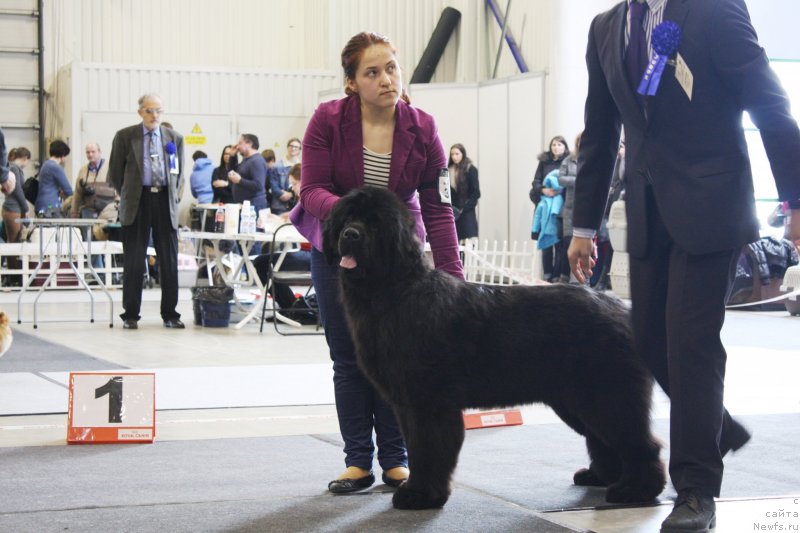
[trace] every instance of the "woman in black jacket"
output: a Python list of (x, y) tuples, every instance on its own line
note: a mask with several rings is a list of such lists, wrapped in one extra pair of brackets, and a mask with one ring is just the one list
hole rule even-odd
[(220, 159), (220, 165), (214, 169), (212, 176), (212, 187), (214, 196), (212, 202), (225, 204), (229, 203), (233, 203), (232, 185), (228, 179), (228, 171), (238, 169), (238, 159), (234, 154), (234, 146), (230, 145), (224, 147)]
[(467, 156), (465, 148), (462, 144), (457, 143), (451, 147), (448, 165), (450, 177), (452, 205), (456, 222), (456, 228), (459, 241), (478, 237), (478, 224), (476, 212), (476, 208), (480, 194), (478, 171)]

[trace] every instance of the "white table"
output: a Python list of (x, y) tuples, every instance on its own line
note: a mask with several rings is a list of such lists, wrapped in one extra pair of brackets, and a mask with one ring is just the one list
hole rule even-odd
[[(22, 301), (24, 296), (42, 268), (46, 258), (44, 249), (55, 243), (58, 265), (51, 264), (49, 274), (39, 289), (33, 303), (33, 326), (35, 330), (38, 326), (38, 300), (50, 284), (53, 277), (57, 275), (62, 260), (67, 262), (79, 283), (90, 296), (90, 322), (94, 323), (94, 295), (77, 264), (76, 256), (78, 252), (85, 255), (87, 259), (86, 263), (89, 273), (108, 299), (109, 303), (109, 327), (113, 327), (113, 300), (102, 279), (97, 273), (91, 263), (91, 255), (92, 231), (87, 231), (87, 240), (76, 239), (73, 229), (90, 228), (98, 223), (98, 219), (62, 218), (24, 218), (20, 222), (33, 225), (38, 229), (40, 250), (39, 257), (39, 263), (22, 288), (18, 297), (17, 306), (17, 323), (22, 324)], [(55, 231), (46, 239), (44, 229), (52, 227)], [(75, 321), (65, 319), (60, 321)]]
[[(263, 299), (267, 297), (269, 286), (262, 283), (250, 258), (250, 251), (257, 242), (263, 243), (272, 241), (273, 235), (272, 230), (280, 225), (276, 220), (267, 224), (266, 231), (249, 234), (234, 233), (219, 233), (200, 231), (181, 232), (182, 236), (192, 239), (207, 240), (212, 243), (214, 256), (213, 258), (206, 253), (206, 263), (209, 273), (209, 280), (213, 280), (213, 274), (212, 270), (216, 267), (226, 285), (233, 287), (239, 284), (238, 278), (243, 267), (245, 268), (249, 279), (257, 286), (261, 299), (259, 303), (263, 305)], [(224, 240), (234, 241), (242, 248), (242, 256), (229, 272), (222, 265), (223, 254), (219, 251), (219, 243)], [(279, 242), (284, 245), (298, 244), (308, 242), (295, 230), (281, 230)], [(235, 329), (240, 329), (247, 323), (255, 318), (261, 310), (259, 305), (254, 305), (243, 319), (235, 324)], [(280, 257), (275, 267), (278, 270), (290, 246), (284, 246)], [(234, 291), (234, 297), (236, 304), (242, 307)], [(291, 324), (297, 324), (293, 320)]]

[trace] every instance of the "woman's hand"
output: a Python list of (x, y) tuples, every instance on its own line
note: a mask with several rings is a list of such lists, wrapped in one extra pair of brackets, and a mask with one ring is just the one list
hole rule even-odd
[(543, 188), (542, 190), (542, 194), (549, 197), (553, 197), (558, 195), (559, 191), (556, 190), (551, 188)]
[(212, 186), (218, 188), (223, 188), (228, 186), (229, 182), (226, 180), (221, 180), (217, 179), (219, 180), (215, 180), (212, 182)]

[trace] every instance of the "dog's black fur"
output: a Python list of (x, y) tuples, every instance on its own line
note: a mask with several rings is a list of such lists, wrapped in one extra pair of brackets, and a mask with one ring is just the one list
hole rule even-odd
[(539, 402), (547, 404), (573, 429), (586, 437), (591, 464), (574, 475), (575, 484), (605, 486), (608, 502), (651, 502), (664, 488), (666, 478), (659, 445), (650, 430), (652, 379), (633, 351), (628, 311), (619, 300), (584, 288), (563, 284), (547, 286), (484, 286), (460, 281), (448, 274), (430, 268), (423, 257), (412, 216), (394, 194), (384, 189), (365, 188), (351, 192), (337, 203), (324, 227), (324, 252), (329, 263), (342, 259), (340, 273), (342, 298), (361, 369), (393, 407), (406, 440), (411, 476), (397, 491), (392, 499), (396, 508), (415, 509), (442, 507), (450, 495), (450, 481), (464, 437), (463, 408), (494, 408)]

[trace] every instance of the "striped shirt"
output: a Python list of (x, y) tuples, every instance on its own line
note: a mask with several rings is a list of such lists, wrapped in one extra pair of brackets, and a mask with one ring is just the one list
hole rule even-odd
[(376, 153), (370, 150), (366, 146), (363, 147), (364, 167), (364, 184), (370, 186), (388, 188), (389, 177), (390, 173), (391, 153), (383, 154)]
[[(651, 42), (652, 29), (662, 22), (667, 0), (638, 0), (647, 4), (649, 9), (646, 12), (644, 22), (648, 47), (648, 52), (650, 58), (653, 54)], [(630, 34), (630, 8), (628, 11), (625, 35), (625, 48), (627, 48)], [(628, 6), (632, 2), (637, 0), (628, 0)]]

